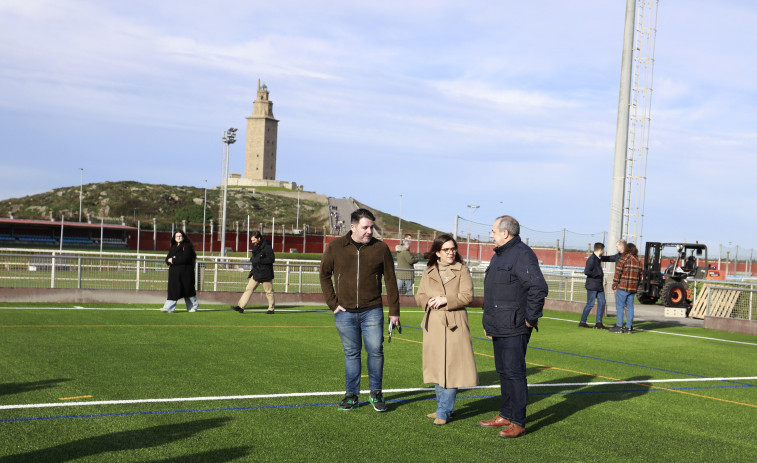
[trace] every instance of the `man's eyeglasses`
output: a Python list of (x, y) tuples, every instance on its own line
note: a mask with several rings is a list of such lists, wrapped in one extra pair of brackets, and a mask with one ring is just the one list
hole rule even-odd
[(441, 252), (448, 253), (456, 253), (456, 248), (443, 248), (442, 247)]

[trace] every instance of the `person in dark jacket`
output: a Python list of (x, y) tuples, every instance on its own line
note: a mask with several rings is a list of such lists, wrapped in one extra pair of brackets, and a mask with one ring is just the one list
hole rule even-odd
[(236, 306), (232, 306), (233, 310), (242, 313), (250, 298), (255, 289), (262, 283), (268, 302), (267, 314), (274, 314), (275, 308), (275, 300), (272, 282), (274, 278), (273, 264), (275, 261), (275, 255), (273, 251), (272, 246), (262, 235), (258, 230), (251, 233), (250, 241), (252, 245), (250, 263), (251, 261), (252, 268), (248, 275), (249, 281), (245, 289)]
[(604, 252), (604, 244), (598, 242), (594, 244), (594, 251), (588, 258), (585, 267), (584, 273), (586, 277), (585, 287), (587, 291), (587, 303), (584, 309), (578, 326), (584, 328), (593, 328), (586, 323), (590, 312), (593, 307), (596, 299), (597, 303), (596, 323), (593, 327), (597, 329), (610, 329), (602, 324), (606, 303), (604, 291), (604, 275), (601, 263), (601, 259)]
[(184, 298), (188, 312), (196, 312), (199, 306), (195, 288), (195, 268), (196, 254), (193, 248), (192, 244), (183, 231), (176, 231), (171, 240), (171, 247), (166, 257), (165, 261), (169, 266), (168, 289), (167, 299), (161, 311), (165, 312), (174, 313), (178, 299)]
[(525, 358), (527, 346), (533, 329), (537, 327), (548, 291), (548, 287), (540, 269), (538, 260), (532, 249), (522, 241), (519, 235), (520, 229), (518, 221), (510, 216), (501, 216), (495, 220), (490, 236), (496, 245), (494, 255), (486, 272), (484, 283), (483, 324), (485, 335), (493, 341), (495, 366), (500, 378), (502, 400), (499, 414), (490, 420), (478, 422), (482, 427), (504, 428), (498, 435), (504, 438), (516, 438), (525, 435), (527, 395), (526, 367)]
[(620, 258), (623, 254), (627, 245), (627, 241), (623, 239), (619, 239), (616, 243), (616, 249), (617, 253), (613, 255), (609, 256), (604, 256), (604, 255), (600, 257), (601, 262), (611, 262), (616, 263)]
[(398, 290), (393, 258), (388, 246), (383, 242), (373, 237), (375, 216), (367, 209), (360, 208), (351, 213), (350, 233), (335, 239), (329, 243), (322, 257), (320, 271), (320, 283), (325, 301), (334, 314), (335, 325), (343, 345), (344, 357), (346, 394), (339, 406), (339, 410), (351, 410), (359, 406), (359, 399), (361, 371), (361, 346), (365, 346), (370, 391), (369, 402), (376, 411), (383, 412), (387, 410), (382, 391), (384, 355), (382, 346), (384, 321), (382, 293), (382, 276), (386, 288), (390, 325), (398, 326), (400, 313)]

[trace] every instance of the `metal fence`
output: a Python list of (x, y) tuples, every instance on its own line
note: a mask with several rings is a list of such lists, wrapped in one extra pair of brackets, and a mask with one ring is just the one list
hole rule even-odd
[[(0, 287), (13, 288), (50, 288), (134, 290), (165, 290), (167, 285), (167, 267), (162, 256), (152, 254), (142, 255), (111, 253), (106, 254), (64, 251), (19, 252), (15, 251), (0, 251)], [(250, 267), (249, 261), (242, 257), (207, 257), (198, 259), (195, 268), (197, 290), (238, 292), (244, 289)], [(718, 301), (724, 298), (722, 292), (730, 292), (729, 304), (733, 304), (733, 310), (728, 313), (727, 317), (753, 320), (757, 319), (757, 281), (749, 282), (702, 280), (689, 280), (695, 305), (702, 292), (702, 286), (706, 283), (710, 289), (706, 298)], [(320, 287), (318, 261), (289, 260), (274, 263), (274, 291), (282, 293), (320, 293)], [(581, 272), (562, 271), (550, 268), (543, 268), (545, 279), (548, 283), (550, 299), (580, 302), (586, 302), (585, 277)], [(483, 296), (485, 270), (480, 266), (471, 269), (475, 296)], [(414, 277), (415, 288), (420, 284), (423, 269), (416, 269)], [(708, 300), (707, 314), (711, 314)]]
[[(0, 287), (142, 290), (166, 290), (168, 274), (167, 267), (162, 257), (155, 255), (120, 255), (116, 253), (101, 256), (97, 253), (65, 252), (15, 252), (0, 252)], [(246, 258), (208, 258), (198, 258), (195, 269), (197, 291), (241, 291), (245, 287), (250, 266)], [(313, 261), (296, 261), (290, 260), (274, 264), (274, 291), (285, 293), (320, 293), (319, 264)], [(544, 273), (550, 291), (549, 298), (573, 301), (586, 301), (586, 295), (583, 285), (585, 277), (576, 273)], [(471, 272), (474, 288), (474, 296), (483, 296), (485, 271), (475, 267)], [(415, 288), (419, 285), (423, 269), (416, 269), (414, 278)]]
[[(57, 252), (49, 253), (0, 253), (0, 287), (149, 290), (165, 290), (167, 283), (167, 266), (163, 259), (154, 255), (122, 256), (73, 255)], [(195, 267), (196, 284), (199, 291), (238, 291), (246, 285), (250, 264), (245, 258), (206, 258), (197, 260)], [(274, 290), (278, 292), (319, 292), (318, 264), (286, 261), (280, 264), (274, 264)]]

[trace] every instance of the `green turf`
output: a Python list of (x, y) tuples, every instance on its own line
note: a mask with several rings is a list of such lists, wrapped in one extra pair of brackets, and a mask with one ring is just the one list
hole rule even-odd
[[(499, 406), (498, 389), (459, 391), (454, 421), (437, 428), (424, 416), (436, 408), (430, 392), (385, 393), (391, 410), (381, 415), (365, 403), (350, 413), (336, 410), (340, 395), (263, 399), (154, 403), (0, 410), (0, 461), (329, 461), (754, 461), (757, 457), (757, 387), (730, 387), (757, 384), (757, 381), (722, 382), (531, 387), (526, 437), (514, 440), (498, 439), (495, 431), (478, 427), (477, 420), (493, 418)], [(165, 314), (155, 310), (119, 310), (145, 307), (133, 304), (78, 304), (84, 307), (108, 307), (115, 310), (54, 310), (39, 308), (10, 309), (20, 304), (1, 304), (0, 319), (0, 405), (109, 400), (266, 394), (344, 390), (342, 351), (331, 315), (320, 308), (280, 307), (273, 317), (254, 309), (242, 314), (207, 305), (198, 313)], [(757, 376), (757, 337), (640, 322), (638, 328), (749, 343), (742, 344), (648, 332), (626, 335), (576, 328), (576, 315), (548, 311), (530, 345), (528, 372), (531, 385), (606, 381), (712, 377)], [(420, 314), (408, 308), (402, 316), (404, 332), (385, 345), (385, 389), (424, 387), (421, 371)], [(482, 337), (480, 310), (471, 310), (470, 317), (481, 384), (498, 383), (491, 352), (491, 343)], [(62, 416), (76, 417), (23, 421), (6, 420)], [(93, 414), (131, 413), (130, 415), (84, 417)], [(706, 389), (661, 390), (661, 388), (711, 387)], [(242, 410), (217, 409), (279, 406)]]

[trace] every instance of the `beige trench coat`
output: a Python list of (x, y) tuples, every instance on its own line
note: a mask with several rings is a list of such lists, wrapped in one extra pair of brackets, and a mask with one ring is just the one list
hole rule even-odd
[[(479, 384), (467, 314), (465, 307), (473, 298), (473, 284), (467, 267), (460, 263), (455, 263), (445, 272), (444, 283), (437, 266), (429, 267), (423, 272), (420, 286), (415, 297), (417, 303), (426, 311), (422, 321), (423, 337), (423, 375), (425, 383), (434, 383), (446, 388), (471, 387)], [(437, 296), (447, 296), (447, 305), (435, 310), (427, 308), (429, 299)]]

